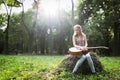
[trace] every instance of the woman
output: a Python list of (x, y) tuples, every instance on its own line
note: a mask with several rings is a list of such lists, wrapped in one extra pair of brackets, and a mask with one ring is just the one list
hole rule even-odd
[(73, 46), (80, 50), (84, 51), (83, 52), (79, 57), (81, 58), (77, 61), (77, 62), (73, 70), (73, 73), (76, 73), (78, 68), (79, 68), (79, 65), (80, 67), (85, 60), (86, 58), (87, 60), (89, 65), (93, 74), (94, 73), (96, 72), (94, 66), (93, 62), (89, 53), (85, 54), (83, 53), (86, 51), (88, 50), (87, 47), (88, 44), (87, 43), (86, 35), (82, 32), (82, 29), (80, 25), (75, 25), (74, 28), (73, 41)]

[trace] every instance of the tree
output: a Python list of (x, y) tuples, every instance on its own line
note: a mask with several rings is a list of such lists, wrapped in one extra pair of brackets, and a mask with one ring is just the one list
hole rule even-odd
[(113, 46), (109, 46), (114, 49), (111, 50), (113, 50), (113, 54), (110, 55), (119, 55), (119, 50), (120, 44), (119, 46), (120, 42), (120, 36), (119, 38), (120, 30), (119, 19), (120, 17), (119, 12), (120, 14), (119, 5), (120, 1), (119, 0), (113, 1), (115, 0), (110, 0), (108, 1), (102, 1), (100, 2), (96, 1), (96, 3), (97, 3), (102, 6), (100, 7), (103, 9), (105, 18), (104, 17), (105, 22), (104, 20), (104, 25), (107, 27), (108, 31), (108, 33), (113, 33), (114, 35), (115, 36), (109, 35), (112, 37), (109, 39), (109, 36), (106, 35), (107, 38), (108, 36), (108, 39), (105, 41), (109, 42), (107, 40), (111, 40), (113, 39), (113, 43), (111, 44), (114, 44), (114, 48)]
[(0, 3), (1, 5), (3, 3), (5, 7), (7, 15), (7, 26), (5, 32), (6, 33), (5, 38), (5, 53), (8, 54), (9, 52), (9, 44), (8, 46), (9, 36), (8, 38), (9, 34), (9, 30), (10, 18), (12, 11), (12, 7), (18, 7), (19, 6), (19, 2), (16, 0), (2, 0)]
[[(23, 5), (23, 1), (22, 1), (22, 21), (23, 21), (24, 26), (26, 29), (28, 31), (29, 39), (28, 40), (29, 43), (28, 44), (29, 45), (28, 51), (29, 50), (29, 53), (32, 53), (33, 50), (32, 50), (33, 48), (34, 35), (35, 35), (35, 27), (36, 27), (37, 16), (38, 16), (38, 5), (39, 5), (39, 0), (34, 0), (34, 5), (33, 8), (34, 8), (34, 11), (33, 11), (34, 15), (31, 16), (33, 17), (33, 20), (31, 25), (32, 25), (31, 28), (27, 28), (31, 26), (28, 24), (26, 25), (26, 22), (24, 20), (25, 20), (25, 17), (24, 17), (24, 5)], [(28, 25), (29, 25), (29, 26)]]
[(0, 28), (0, 55), (3, 51), (4, 47), (4, 35), (2, 30)]
[(75, 23), (74, 18), (74, 2), (75, 1), (71, 0), (72, 6), (72, 11), (71, 9), (72, 13), (72, 19), (71, 17), (72, 21), (72, 25), (73, 27)]
[[(119, 51), (118, 53), (119, 49), (120, 40), (119, 33), (120, 35), (119, 20), (119, 16), (120, 18), (119, 14), (120, 10), (119, 12), (119, 5), (120, 1), (118, 0), (115, 1), (113, 0), (104, 1), (104, 0), (99, 1), (95, 0), (84, 0), (86, 1), (82, 1), (84, 2), (80, 4), (79, 9), (79, 22), (77, 22), (83, 25), (86, 24), (89, 20), (90, 17), (97, 17), (99, 14), (103, 14), (102, 15), (101, 17), (103, 22), (97, 25), (101, 28), (100, 31), (101, 32), (105, 33), (103, 35), (103, 36), (105, 43), (105, 45), (110, 47), (111, 50), (112, 48), (113, 53), (110, 55), (119, 55)], [(113, 44), (114, 44), (114, 47), (110, 45)], [(113, 42), (115, 43), (112, 43), (112, 41), (113, 39), (114, 40)], [(92, 23), (95, 24), (97, 23)], [(95, 18), (91, 18), (93, 19)], [(113, 34), (115, 35), (112, 35)]]
[(10, 23), (9, 36), (9, 44), (10, 48), (9, 46), (9, 52), (13, 54), (16, 53), (16, 54), (19, 53), (27, 52), (26, 48), (28, 48), (28, 41), (27, 43), (28, 39), (28, 35), (26, 30), (22, 23), (21, 17), (21, 13), (19, 14), (13, 13), (11, 17)]

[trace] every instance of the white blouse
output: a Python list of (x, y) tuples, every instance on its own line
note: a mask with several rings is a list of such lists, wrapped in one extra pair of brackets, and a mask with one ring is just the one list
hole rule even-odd
[(85, 46), (85, 38), (83, 37), (75, 37), (76, 44), (80, 46)]

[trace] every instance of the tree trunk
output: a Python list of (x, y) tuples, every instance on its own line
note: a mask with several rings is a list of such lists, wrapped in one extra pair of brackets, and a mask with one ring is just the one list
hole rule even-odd
[(53, 54), (54, 48), (53, 50), (54, 44), (54, 40), (53, 31), (52, 30), (54, 29), (50, 28), (50, 32), (49, 36), (50, 34), (49, 39), (49, 54)]
[(45, 34), (43, 29), (43, 33), (41, 35), (40, 40), (40, 44), (41, 54), (45, 54)]
[(113, 9), (114, 13), (113, 11), (114, 21), (113, 29), (114, 33), (114, 54), (115, 56), (120, 55), (119, 53), (120, 45), (120, 37), (119, 35), (120, 31), (119, 33), (120, 29), (120, 23), (118, 22), (119, 20), (119, 13), (116, 11), (119, 11), (119, 8), (116, 6), (118, 3), (114, 1), (113, 4)]
[(34, 38), (34, 34), (31, 30), (31, 33), (29, 33), (29, 37), (28, 44), (28, 52), (31, 53), (32, 53), (33, 49), (33, 44)]
[(35, 5), (34, 3), (35, 9), (34, 15), (35, 13), (33, 24), (31, 30), (29, 29), (24, 21), (24, 9), (23, 0), (22, 3), (22, 21), (24, 26), (27, 31), (29, 36), (29, 39), (28, 42), (29, 40), (28, 45), (29, 45), (28, 48), (28, 52), (31, 53), (32, 53), (33, 49), (33, 45), (34, 37), (35, 33), (34, 35), (36, 24), (38, 13), (38, 3), (39, 1), (38, 0), (34, 0)]
[(7, 14), (7, 27), (5, 33), (6, 33), (5, 36), (5, 54), (9, 54), (9, 42), (8, 44), (9, 38), (9, 30), (10, 18), (12, 10), (12, 3), (10, 6), (10, 10), (9, 10), (7, 5), (3, 0), (3, 4), (4, 3)]
[(117, 26), (119, 26), (116, 21), (114, 24), (114, 54), (115, 56), (120, 55), (119, 52), (120, 46), (119, 42), (120, 43), (119, 31), (119, 27)]
[(4, 39), (4, 35), (2, 30), (0, 30), (0, 54), (3, 52), (4, 48), (4, 41), (5, 43)]
[[(111, 48), (110, 45), (110, 32), (108, 26), (104, 29), (106, 29), (106, 32), (102, 34), (105, 36), (103, 36), (104, 38), (104, 45), (110, 48), (108, 49), (110, 50), (103, 49), (105, 50), (101, 50), (101, 53), (106, 53), (104, 55), (108, 56), (112, 55), (110, 53)], [(105, 19), (106, 19), (106, 18), (105, 17)], [(104, 25), (104, 27), (105, 27), (105, 26)]]
[(75, 1), (71, 0), (72, 6), (72, 19), (71, 17), (72, 21), (72, 25), (73, 27), (75, 22), (74, 19), (74, 2)]
[(5, 33), (6, 33), (5, 36), (5, 54), (8, 54), (9, 53), (8, 48), (9, 50), (9, 43), (8, 45), (9, 37), (9, 25), (10, 19), (10, 15), (8, 15), (7, 23), (8, 21), (7, 26)]

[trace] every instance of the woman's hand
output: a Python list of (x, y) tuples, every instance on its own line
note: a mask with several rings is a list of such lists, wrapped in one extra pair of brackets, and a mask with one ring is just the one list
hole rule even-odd
[(82, 46), (81, 49), (83, 52), (87, 52), (88, 50), (88, 48), (84, 46)]

